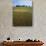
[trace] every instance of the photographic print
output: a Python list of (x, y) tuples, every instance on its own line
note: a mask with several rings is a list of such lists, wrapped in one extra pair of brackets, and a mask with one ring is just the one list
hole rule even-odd
[(32, 0), (13, 0), (13, 26), (32, 26)]

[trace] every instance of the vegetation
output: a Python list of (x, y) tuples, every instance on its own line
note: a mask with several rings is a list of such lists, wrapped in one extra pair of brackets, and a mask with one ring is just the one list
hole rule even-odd
[(16, 5), (16, 7), (28, 7), (30, 6), (22, 5)]
[(32, 26), (32, 7), (19, 6), (20, 7), (16, 6), (18, 7), (13, 7), (13, 26)]

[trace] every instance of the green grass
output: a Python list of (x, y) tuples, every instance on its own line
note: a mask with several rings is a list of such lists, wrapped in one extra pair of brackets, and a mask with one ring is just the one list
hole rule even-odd
[(30, 7), (17, 7), (13, 9), (13, 25), (16, 26), (32, 26), (32, 8)]

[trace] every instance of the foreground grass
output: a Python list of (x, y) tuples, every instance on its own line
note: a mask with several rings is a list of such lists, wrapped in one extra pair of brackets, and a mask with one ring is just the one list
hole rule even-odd
[(13, 25), (16, 26), (32, 26), (32, 8), (28, 7), (18, 7), (20, 8), (17, 7), (13, 9)]

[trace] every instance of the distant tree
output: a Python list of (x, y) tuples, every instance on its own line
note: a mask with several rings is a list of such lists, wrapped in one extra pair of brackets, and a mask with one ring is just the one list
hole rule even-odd
[(16, 5), (16, 7), (20, 7), (20, 5)]
[(22, 7), (25, 7), (25, 5), (22, 5)]
[(29, 7), (31, 6), (23, 5), (16, 5), (16, 7)]

